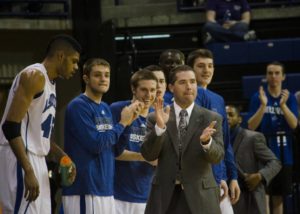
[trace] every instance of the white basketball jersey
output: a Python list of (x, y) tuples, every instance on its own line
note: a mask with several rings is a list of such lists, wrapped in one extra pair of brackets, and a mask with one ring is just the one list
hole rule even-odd
[[(55, 118), (56, 106), (56, 96), (55, 83), (51, 82), (48, 77), (47, 72), (43, 64), (37, 63), (27, 67), (16, 76), (11, 87), (8, 98), (4, 114), (2, 118), (1, 127), (7, 116), (7, 114), (14, 96), (15, 96), (15, 92), (19, 85), (19, 78), (21, 73), (25, 71), (32, 70), (39, 70), (44, 74), (45, 78), (45, 83), (44, 90), (39, 94), (35, 95), (35, 97), (31, 103), (27, 112), (25, 116), (22, 121), (21, 128), (21, 135), (26, 149), (34, 154), (44, 156), (48, 154), (50, 147), (50, 140), (51, 132), (53, 128)], [(0, 130), (0, 144), (9, 144), (3, 133), (1, 128)]]

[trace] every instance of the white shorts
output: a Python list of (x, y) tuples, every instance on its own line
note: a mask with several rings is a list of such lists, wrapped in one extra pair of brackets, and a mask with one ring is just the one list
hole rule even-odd
[[(229, 196), (228, 196), (222, 200), (220, 204), (221, 213), (224, 214), (232, 214), (234, 213), (233, 210), (232, 204), (231, 204)], [(222, 188), (220, 192), (222, 193), (219, 195), (223, 196), (222, 195), (224, 191)]]
[(113, 196), (102, 196), (84, 195), (82, 196), (77, 195), (73, 196), (63, 196), (62, 198), (63, 208), (64, 214), (78, 214), (82, 213), (93, 214), (115, 214), (115, 204)]
[(0, 167), (1, 171), (0, 176), (0, 203), (3, 207), (3, 213), (8, 214), (16, 212), (16, 213), (20, 213), (41, 214), (39, 213), (47, 214), (51, 214), (51, 208), (50, 189), (48, 173), (45, 157), (36, 155), (32, 153), (28, 152), (27, 156), (31, 164), (34, 171), (36, 177), (39, 183), (39, 187), (40, 193), (38, 197), (34, 202), (28, 203), (24, 197), (25, 188), (24, 183), (24, 172), (22, 169), (20, 164), (17, 164), (16, 158), (9, 145), (0, 145)]
[(116, 209), (116, 214), (144, 214), (146, 206), (146, 203), (137, 203), (122, 201), (115, 199)]

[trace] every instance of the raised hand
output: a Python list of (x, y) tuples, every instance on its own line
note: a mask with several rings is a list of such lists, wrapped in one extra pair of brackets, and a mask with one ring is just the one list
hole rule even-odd
[(31, 202), (36, 200), (39, 195), (40, 191), (39, 190), (39, 184), (37, 179), (35, 175), (33, 170), (29, 171), (31, 172), (25, 173), (24, 179), (25, 187), (25, 192), (24, 196), (26, 199), (26, 201)]
[(283, 91), (282, 89), (280, 103), (280, 107), (281, 107), (286, 104), (287, 101), (289, 97), (289, 91), (286, 89), (284, 89)]
[(143, 108), (144, 108), (144, 104), (143, 103), (139, 101), (136, 101), (131, 104), (132, 105), (127, 106), (122, 109), (120, 122), (123, 126), (127, 126), (131, 124), (140, 114)]
[(259, 98), (262, 105), (266, 106), (268, 101), (268, 99), (263, 88), (263, 86), (260, 86), (259, 89)]
[(170, 109), (170, 108), (168, 105), (164, 110), (163, 103), (163, 98), (159, 97), (157, 97), (157, 99), (155, 103), (154, 102), (155, 113), (156, 123), (158, 127), (163, 128), (164, 128), (169, 119)]
[(201, 140), (202, 144), (207, 144), (209, 141), (211, 137), (216, 131), (216, 129), (214, 127), (217, 122), (218, 121), (212, 121), (208, 127), (204, 129), (200, 137), (200, 142)]

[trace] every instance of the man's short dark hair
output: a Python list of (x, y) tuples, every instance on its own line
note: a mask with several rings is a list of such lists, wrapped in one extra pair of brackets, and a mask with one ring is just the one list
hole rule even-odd
[(278, 61), (274, 61), (272, 62), (268, 64), (267, 64), (266, 68), (267, 67), (271, 65), (273, 65), (280, 66), (282, 69), (282, 73), (284, 76), (285, 72), (285, 68), (284, 64)]
[(174, 85), (173, 84), (175, 83), (176, 79), (176, 74), (180, 72), (190, 71), (194, 72), (194, 71), (190, 66), (186, 65), (180, 65), (171, 70), (170, 74), (169, 72), (169, 76), (170, 84)]
[(186, 64), (192, 67), (193, 67), (196, 59), (200, 57), (203, 58), (208, 58), (213, 59), (213, 54), (210, 50), (206, 49), (198, 49), (194, 51), (190, 52), (187, 58)]
[(242, 107), (235, 105), (231, 104), (226, 106), (229, 107), (233, 109), (234, 109), (238, 116), (240, 116), (241, 108)]
[(101, 65), (109, 68), (110, 70), (110, 65), (106, 60), (99, 58), (91, 58), (87, 60), (83, 66), (83, 75), (87, 75), (89, 77), (91, 71), (93, 67), (93, 66), (97, 65)]
[(185, 61), (185, 57), (184, 55), (180, 50), (176, 49), (168, 49), (164, 51), (160, 54), (159, 61), (160, 62), (162, 62), (164, 57), (166, 56), (164, 55), (168, 55), (169, 52), (175, 54), (179, 54), (181, 59), (184, 61)]
[(46, 51), (46, 56), (52, 56), (55, 52), (59, 50), (70, 51), (70, 50), (75, 51), (79, 53), (81, 53), (81, 51), (82, 49), (80, 44), (72, 37), (68, 35), (62, 34), (61, 35), (57, 35), (52, 38), (48, 44)]
[(133, 74), (130, 81), (131, 86), (136, 89), (138, 86), (139, 81), (144, 80), (154, 80), (157, 84), (158, 82), (158, 81), (155, 75), (151, 72), (148, 71), (150, 70), (142, 69), (138, 71)]

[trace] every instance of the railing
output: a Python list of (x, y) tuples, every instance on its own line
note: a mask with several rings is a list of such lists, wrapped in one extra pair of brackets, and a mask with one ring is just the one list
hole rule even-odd
[(0, 18), (8, 17), (11, 18), (21, 17), (26, 18), (67, 18), (69, 15), (69, 0), (0, 0)]
[(25, 67), (24, 65), (8, 64), (1, 64), (0, 67), (0, 86), (3, 85), (10, 85), (12, 82), (15, 76)]
[[(291, 6), (295, 5), (300, 4), (300, 0), (250, 0), (248, 1), (251, 8), (261, 8), (280, 7), (284, 7)], [(185, 12), (201, 11), (205, 11), (206, 0), (177, 0), (177, 5), (178, 11)]]

